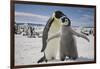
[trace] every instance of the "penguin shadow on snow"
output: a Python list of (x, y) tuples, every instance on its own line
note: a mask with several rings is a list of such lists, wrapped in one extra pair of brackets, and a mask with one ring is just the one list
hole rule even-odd
[(82, 57), (80, 57), (74, 61), (93, 61), (93, 59), (92, 58), (84, 57), (80, 56)]

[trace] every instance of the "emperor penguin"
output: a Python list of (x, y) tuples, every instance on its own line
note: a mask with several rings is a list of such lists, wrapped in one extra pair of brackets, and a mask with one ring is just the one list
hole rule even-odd
[(71, 28), (71, 23), (70, 19), (66, 16), (64, 16), (60, 18), (61, 23), (60, 21), (61, 24), (60, 31), (59, 32), (54, 34), (50, 37), (48, 38), (47, 42), (53, 41), (52, 40), (57, 38), (60, 37), (60, 43), (59, 41), (60, 45), (60, 51), (59, 49), (60, 55), (60, 60), (63, 61), (67, 58), (65, 57), (67, 57), (72, 60), (74, 60), (78, 58), (78, 53), (76, 43), (74, 36), (75, 35), (79, 37), (81, 37), (85, 39), (89, 42), (89, 40), (85, 35), (78, 33)]
[(39, 63), (44, 61), (48, 62), (46, 61), (52, 60), (56, 58), (57, 51), (59, 46), (59, 37), (54, 39), (49, 42), (47, 42), (48, 38), (52, 36), (52, 34), (58, 33), (60, 29), (61, 25), (60, 21), (61, 23), (60, 18), (64, 16), (64, 14), (60, 11), (55, 11), (52, 15), (47, 22), (47, 25), (46, 23), (45, 27), (43, 31), (42, 42), (42, 48), (41, 52), (44, 52), (44, 56), (37, 62)]

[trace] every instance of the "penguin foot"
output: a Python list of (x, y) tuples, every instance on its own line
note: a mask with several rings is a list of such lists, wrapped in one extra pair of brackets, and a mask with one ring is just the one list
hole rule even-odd
[(53, 57), (50, 59), (54, 60), (56, 58)]
[(62, 61), (63, 61), (66, 59), (64, 58), (59, 59)]
[(45, 60), (46, 64), (48, 61), (46, 58)]
[(69, 59), (74, 60), (75, 60), (79, 57), (69, 57)]

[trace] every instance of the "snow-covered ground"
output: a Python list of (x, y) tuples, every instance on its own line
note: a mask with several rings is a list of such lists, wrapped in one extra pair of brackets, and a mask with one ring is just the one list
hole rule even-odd
[[(40, 52), (42, 47), (42, 38), (28, 38), (25, 36), (19, 35), (15, 35), (15, 65), (28, 65), (37, 64), (37, 62), (43, 55), (44, 54)], [(60, 62), (58, 63), (62, 62), (60, 63), (65, 62), (69, 62), (67, 63), (72, 62), (77, 62), (82, 61), (80, 62), (85, 61), (93, 61), (94, 59), (94, 39), (93, 35), (89, 35), (88, 37), (90, 40), (90, 42), (87, 42), (85, 39), (81, 38), (75, 36), (77, 42), (77, 46), (79, 57), (78, 59), (74, 61), (72, 60), (63, 61), (59, 61), (58, 59), (57, 60), (48, 62), (49, 63), (56, 63)], [(56, 57), (58, 58), (59, 56)], [(43, 63), (45, 63), (44, 61)]]

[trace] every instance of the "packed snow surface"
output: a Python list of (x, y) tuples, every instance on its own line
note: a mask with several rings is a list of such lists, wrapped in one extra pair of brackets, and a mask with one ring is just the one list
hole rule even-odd
[[(30, 65), (39, 64), (37, 62), (43, 55), (43, 53), (41, 53), (42, 43), (42, 38), (37, 38), (39, 37), (35, 38), (29, 38), (26, 36), (19, 35), (15, 35), (15, 65)], [(59, 58), (59, 54), (58, 52), (57, 59), (57, 60), (50, 61), (47, 63), (45, 64), (52, 63), (60, 63), (69, 62), (67, 63), (74, 62), (78, 62), (89, 61), (93, 61), (94, 59), (94, 36), (92, 35), (88, 35), (90, 36), (86, 36), (90, 39), (90, 42), (89, 42), (82, 38), (80, 38), (76, 36), (75, 36), (77, 44), (78, 53), (79, 57), (77, 60), (70, 60), (60, 61)], [(44, 61), (43, 63), (45, 63)], [(40, 64), (42, 64), (41, 62)]]

